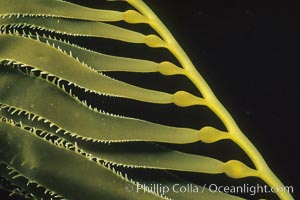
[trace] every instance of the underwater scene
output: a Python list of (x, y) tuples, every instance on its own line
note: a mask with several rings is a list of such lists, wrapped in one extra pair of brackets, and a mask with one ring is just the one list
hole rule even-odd
[(274, 200), (292, 200), (300, 197), (299, 148), (297, 135), (300, 131), (298, 123), (300, 93), (299, 76), (299, 12), (296, 4), (285, 2), (268, 4), (225, 0), (207, 1), (187, 0), (183, 2), (168, 0), (161, 1), (151, 0), (0, 0), (0, 199), (9, 200), (41, 199), (100, 200), (138, 199), (211, 200), (267, 199)]

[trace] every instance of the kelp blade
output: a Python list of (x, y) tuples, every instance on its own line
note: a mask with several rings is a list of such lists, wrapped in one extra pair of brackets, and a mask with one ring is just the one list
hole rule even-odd
[(5, 122), (0, 122), (1, 131), (0, 134), (0, 154), (1, 160), (29, 179), (36, 182), (47, 189), (51, 190), (69, 199), (96, 199), (100, 197), (107, 199), (116, 199), (121, 197), (125, 199), (162, 199), (150, 193), (141, 193), (138, 197), (135, 193), (130, 193), (125, 190), (126, 185), (131, 183), (105, 167), (101, 166), (100, 164), (90, 160), (86, 157), (77, 153), (55, 145), (51, 144), (45, 140), (38, 137), (32, 133), (21, 128), (19, 128)]
[[(93, 92), (113, 95), (148, 102), (164, 104), (172, 103), (173, 99), (172, 95), (167, 93), (143, 88), (135, 86), (119, 81), (110, 78), (99, 73), (85, 65), (71, 56), (68, 55), (47, 44), (31, 39), (13, 35), (1, 34), (0, 39), (1, 44), (0, 51), (0, 60), (7, 60), (14, 61), (21, 64), (30, 66), (36, 69), (55, 75), (55, 76)], [(28, 46), (32, 47), (30, 51), (25, 50)]]
[[(149, 191), (146, 189), (140, 188), (144, 185), (152, 187), (154, 185), (160, 185), (161, 188), (168, 188), (168, 192), (166, 193), (161, 190), (154, 188), (148, 189), (154, 191), (171, 198), (178, 199), (184, 198), (193, 199), (198, 199), (201, 193), (201, 197), (209, 199), (212, 198), (216, 200), (222, 199), (226, 200), (230, 200), (241, 199), (241, 198), (230, 195), (224, 193), (216, 192), (212, 192), (207, 189), (197, 185), (190, 182), (185, 181), (169, 173), (165, 173), (164, 174), (162, 170), (158, 178), (160, 179), (155, 182), (151, 181), (147, 176), (140, 176), (137, 181), (138, 181), (137, 185), (130, 185), (130, 188), (127, 184), (127, 189), (133, 189), (128, 192), (138, 193)], [(179, 192), (179, 187), (186, 187), (193, 188), (193, 192)], [(98, 154), (89, 154), (92, 152), (88, 152), (83, 155), (89, 155), (94, 158), (101, 159), (103, 157), (93, 157)], [(152, 144), (141, 144), (147, 149)], [(49, 137), (49, 133), (45, 133), (41, 134)], [(146, 151), (142, 152), (137, 152), (142, 154), (145, 152), (145, 156), (147, 156)], [(120, 171), (124, 173), (120, 167), (118, 167), (118, 171)], [(18, 180), (11, 179), (15, 184)], [(70, 144), (66, 144), (66, 146), (75, 146)], [(79, 151), (79, 145), (78, 144), (77, 150), (75, 151)], [(80, 150), (81, 154), (83, 154), (83, 150)], [(23, 185), (24, 189), (29, 189)], [(103, 152), (99, 155), (105, 155)], [(109, 146), (106, 147), (111, 151)], [(60, 142), (65, 141), (60, 139)], [(130, 149), (135, 150), (135, 147)], [(112, 154), (110, 155), (113, 157), (115, 156)], [(150, 148), (153, 150), (153, 147)], [(15, 160), (16, 158), (12, 159)], [(107, 163), (107, 161), (104, 162)], [(126, 174), (126, 169), (125, 172)], [(158, 153), (159, 156), (159, 152)]]
[(123, 19), (123, 15), (122, 12), (107, 10), (93, 9), (70, 3), (65, 1), (57, 0), (0, 0), (0, 15), (19, 15), (42, 16), (54, 16), (59, 17), (81, 19), (95, 21), (119, 21)]
[(102, 113), (92, 110), (80, 103), (65, 92), (58, 88), (54, 85), (36, 77), (27, 76), (15, 70), (10, 70), (0, 72), (0, 103), (15, 107), (34, 114), (47, 120), (77, 137), (81, 137), (87, 139), (111, 142), (116, 141), (153, 141), (171, 143), (187, 143), (194, 142), (199, 140), (199, 131), (191, 129), (166, 126), (136, 119), (113, 116), (108, 114)]

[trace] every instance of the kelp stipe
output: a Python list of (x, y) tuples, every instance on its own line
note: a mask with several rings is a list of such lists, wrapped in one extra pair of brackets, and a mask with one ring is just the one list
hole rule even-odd
[[(271, 171), (260, 154), (251, 142), (246, 138), (227, 111), (215, 96), (203, 78), (197, 71), (188, 57), (159, 18), (141, 0), (129, 0), (122, 2), (131, 5), (132, 9), (124, 11), (93, 9), (62, 1), (24, 0), (0, 0), (0, 23), (1, 27), (0, 44), (1, 75), (0, 80), (1, 127), (0, 138), (1, 174), (13, 187), (12, 192), (34, 198), (77, 199), (200, 199), (236, 199), (241, 198), (223, 193), (213, 193), (205, 188), (195, 185), (202, 193), (187, 193), (165, 192), (151, 188), (137, 194), (133, 191), (127, 191), (140, 185), (153, 183), (151, 177), (144, 175), (137, 177), (130, 173), (126, 174), (128, 168), (135, 170), (144, 170), (145, 174), (151, 170), (155, 170), (161, 173), (157, 182), (170, 187), (175, 184), (192, 184), (164, 170), (216, 174), (224, 173), (231, 178), (258, 177), (272, 187), (283, 187), (282, 183)], [(77, 96), (73, 90), (79, 90), (88, 95), (116, 97), (153, 104), (172, 105), (185, 108), (191, 106), (206, 106), (223, 122), (227, 130), (220, 130), (209, 125), (196, 129), (163, 125), (134, 118), (120, 116), (103, 111)], [(100, 38), (138, 45), (146, 45), (150, 48), (166, 49), (177, 59), (178, 64), (165, 60), (159, 62), (151, 60), (123, 57), (92, 51), (67, 41), (73, 37), (88, 38)], [(195, 86), (200, 94), (196, 95), (183, 90), (172, 92), (165, 92), (152, 89), (148, 89), (111, 78), (102, 72), (118, 72), (159, 73), (164, 76), (177, 75), (187, 77)], [(196, 142), (213, 143), (224, 139), (231, 140), (243, 149), (255, 165), (253, 169), (238, 160), (221, 161), (211, 157), (177, 151), (164, 144), (188, 144)], [(156, 33), (145, 34), (122, 27), (121, 21), (134, 25), (128, 27), (134, 28), (136, 24), (148, 24)], [(294, 199), (288, 192), (277, 192), (280, 199)], [(38, 187), (43, 188), (43, 193), (39, 192)], [(138, 148), (139, 143), (143, 148)]]

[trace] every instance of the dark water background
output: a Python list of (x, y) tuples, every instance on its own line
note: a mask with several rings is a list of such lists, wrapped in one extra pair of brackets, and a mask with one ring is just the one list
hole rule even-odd
[[(278, 3), (257, 1), (245, 3), (238, 1), (185, 1), (184, 5), (176, 4), (172, 8), (172, 14), (168, 19), (172, 17), (174, 33), (187, 51), (219, 98), (232, 114), (244, 132), (258, 148), (275, 173), (283, 180), (284, 184), (293, 186), (295, 191), (295, 199), (299, 198), (300, 183), (299, 162), (299, 146), (298, 139), (300, 130), (298, 121), (300, 108), (299, 104), (300, 96), (299, 71), (299, 47), (300, 43), (299, 34), (300, 30), (299, 13), (299, 6), (288, 1)], [(178, 13), (183, 9), (183, 14), (174, 14), (174, 9)], [(171, 10), (167, 5), (164, 9)]]
[(268, 1), (221, 1), (198, 1), (194, 0), (178, 1), (165, 1), (161, 2), (153, 0), (154, 8), (162, 14), (159, 14), (169, 26), (172, 32), (194, 62), (217, 96), (234, 117), (238, 124), (250, 140), (255, 144), (278, 177), (287, 185), (294, 186), (295, 199), (300, 198), (300, 174), (299, 170), (300, 150), (298, 141), (300, 130), (299, 124), (300, 98), (299, 68), (300, 22), (299, 4), (294, 1), (283, 1), (279, 3)]

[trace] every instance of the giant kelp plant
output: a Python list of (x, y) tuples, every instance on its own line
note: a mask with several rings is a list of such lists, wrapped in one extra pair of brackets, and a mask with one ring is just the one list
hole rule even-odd
[[(260, 153), (241, 131), (228, 112), (218, 100), (185, 53), (162, 22), (142, 0), (128, 0), (120, 2), (106, 2), (110, 4), (121, 3), (116, 10), (90, 8), (59, 0), (0, 0), (0, 58), (1, 62), (0, 81), (0, 154), (1, 188), (30, 199), (242, 199), (239, 197), (220, 192), (214, 192), (190, 182), (174, 172), (188, 172), (212, 174), (225, 174), (231, 178), (257, 177), (269, 185), (281, 199), (293, 199), (289, 193), (281, 189), (285, 187), (268, 167)], [(180, 127), (151, 122), (131, 117), (125, 117), (103, 111), (101, 107), (84, 98), (88, 96), (94, 98), (103, 97), (127, 100), (165, 106), (171, 105), (185, 109), (189, 107), (207, 107), (224, 123), (224, 130), (208, 125), (204, 125), (198, 129)], [(221, 161), (206, 155), (200, 155), (179, 151), (168, 144), (185, 145), (197, 142), (214, 143), (224, 139), (233, 141), (247, 154), (255, 166), (250, 167), (238, 160)], [(134, 77), (140, 73), (159, 74), (164, 76), (185, 77), (198, 89), (198, 94), (193, 94), (182, 89), (174, 92), (166, 92), (163, 85), (156, 89), (149, 89), (109, 77), (109, 72), (119, 72), (120, 78), (123, 74), (134, 73)], [(82, 45), (85, 41), (96, 41), (100, 38), (114, 45), (116, 41), (133, 45), (147, 47), (152, 51), (167, 50), (175, 57), (176, 61), (143, 58), (134, 58), (101, 53), (95, 49), (91, 50)], [(164, 191), (150, 186), (157, 182), (160, 188), (171, 188), (175, 185), (191, 185), (193, 192)], [(141, 33), (137, 27), (141, 24), (148, 25), (152, 28), (149, 34)], [(152, 171), (159, 174), (155, 180), (151, 175)], [(134, 52), (130, 45), (125, 50)], [(139, 191), (142, 184), (143, 192)]]

